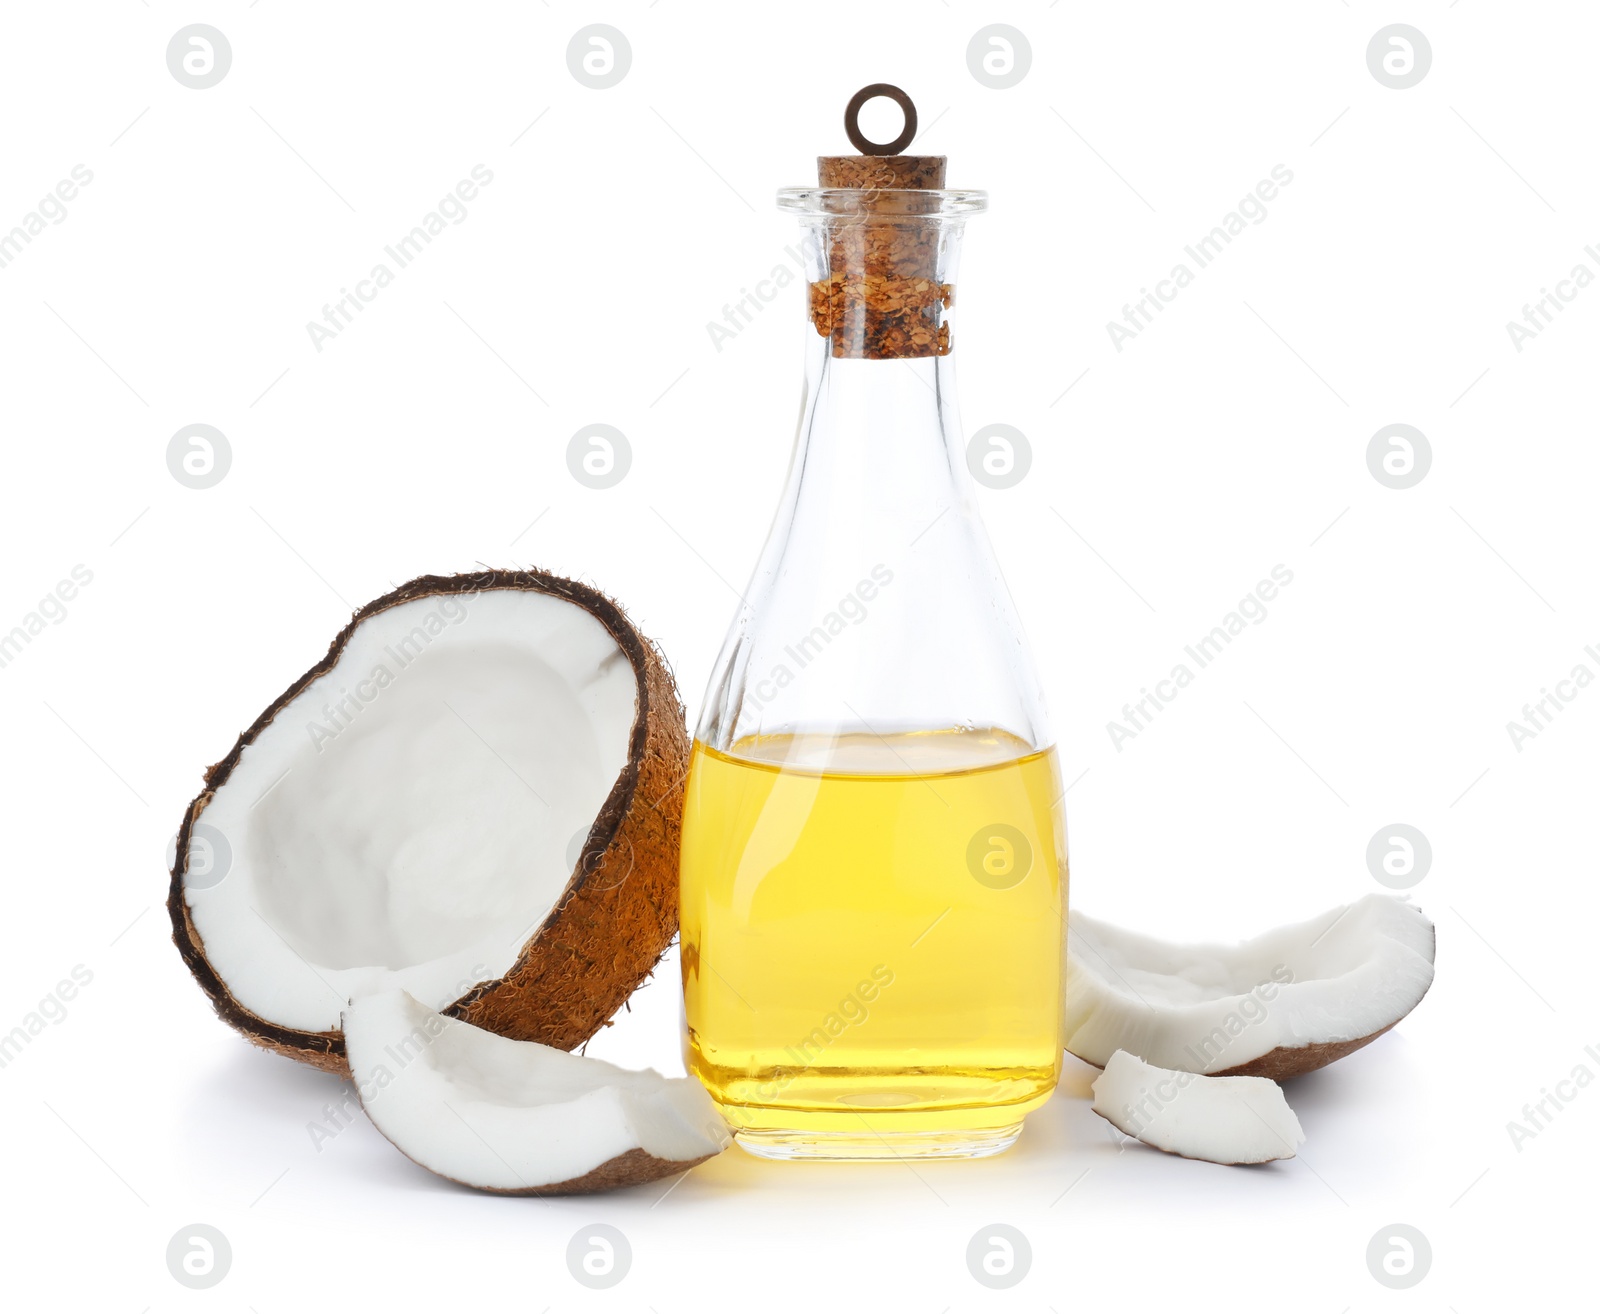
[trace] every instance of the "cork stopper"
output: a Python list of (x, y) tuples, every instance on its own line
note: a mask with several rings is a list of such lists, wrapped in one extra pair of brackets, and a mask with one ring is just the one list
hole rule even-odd
[[(861, 192), (860, 204), (830, 224), (826, 235), (827, 275), (809, 286), (811, 319), (819, 334), (831, 337), (831, 355), (842, 358), (891, 359), (944, 355), (950, 351), (950, 331), (942, 316), (951, 303), (952, 288), (938, 280), (939, 225), (904, 193), (944, 189), (946, 156), (900, 154), (917, 135), (916, 107), (904, 91), (889, 84), (873, 84), (858, 91), (845, 110), (846, 133), (861, 155), (818, 156), (818, 180), (822, 188)], [(862, 134), (857, 118), (864, 103), (880, 96), (897, 101), (906, 120), (900, 136), (888, 143), (873, 143)]]
[(947, 156), (861, 154), (840, 156), (819, 156), (817, 161), (819, 185), (825, 188), (846, 189), (940, 190), (944, 187)]

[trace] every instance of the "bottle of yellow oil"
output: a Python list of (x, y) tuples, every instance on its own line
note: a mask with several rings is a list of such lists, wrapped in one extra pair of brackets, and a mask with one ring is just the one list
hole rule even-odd
[[(811, 324), (802, 417), (787, 486), (771, 534), (718, 661), (696, 735), (685, 803), (680, 906), (687, 1063), (726, 1115), (742, 1148), (769, 1158), (973, 1157), (1005, 1150), (1059, 1078), (1067, 869), (1059, 774), (1036, 677), (976, 507), (972, 478), (1005, 489), (1025, 456), (1011, 437), (965, 449), (955, 411), (949, 307), (963, 220), (985, 208), (983, 193), (943, 189), (944, 157), (897, 155), (915, 131), (915, 111), (899, 89), (877, 86), (857, 95), (846, 123), (861, 155), (820, 158), (820, 188), (782, 191), (779, 202), (802, 220)], [(869, 92), (899, 99), (907, 114), (905, 140), (879, 147), (862, 139), (853, 117)]]
[(758, 1142), (772, 1154), (798, 1153), (815, 1141), (840, 1153), (1002, 1149), (1015, 1137), (1024, 1114), (1047, 1099), (1060, 1073), (1062, 850), (1054, 804), (1060, 790), (1053, 758), (1000, 731), (893, 734), (741, 741), (731, 754), (696, 745), (687, 802), (682, 941), (691, 1064), (748, 1147)]

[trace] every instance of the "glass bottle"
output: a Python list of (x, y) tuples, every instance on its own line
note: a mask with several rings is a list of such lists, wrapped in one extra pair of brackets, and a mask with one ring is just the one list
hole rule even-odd
[(779, 204), (802, 222), (811, 318), (801, 419), (785, 490), (771, 531), (713, 673), (695, 739), (685, 807), (681, 876), (681, 952), (689, 1066), (714, 1096), (744, 1149), (773, 1158), (959, 1157), (998, 1153), (1016, 1140), (1025, 1114), (1047, 1100), (1061, 1071), (1061, 983), (1067, 872), (1058, 769), (1037, 679), (972, 495), (955, 404), (948, 310), (964, 220), (986, 208), (984, 193), (943, 189), (944, 157), (863, 155), (819, 158), (819, 188), (782, 190)]

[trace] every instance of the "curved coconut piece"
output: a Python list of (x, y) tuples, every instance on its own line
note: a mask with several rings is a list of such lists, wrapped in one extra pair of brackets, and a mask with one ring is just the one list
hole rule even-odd
[(632, 1071), (542, 1045), (507, 1039), (437, 1013), (400, 990), (358, 998), (342, 1015), (349, 1064), (364, 1111), (387, 1139), (420, 1166), (459, 1183), (499, 1194), (536, 1195), (586, 1193), (643, 1183), (688, 1170), (724, 1149), (730, 1140), (726, 1125), (702, 1086), (692, 1078), (667, 1079), (652, 1070)]
[(1120, 1049), (1110, 1056), (1103, 1071), (1093, 1084), (1093, 1110), (1124, 1133), (1160, 1150), (1184, 1157), (1228, 1165), (1252, 1164), (1293, 1157), (1305, 1137), (1298, 1120), (1275, 1082), (1252, 1076), (1206, 1076), (1154, 1066)]
[(659, 654), (611, 599), (584, 585), (537, 572), (488, 571), (472, 575), (421, 577), (360, 609), (321, 659), (265, 711), (207, 776), (179, 831), (168, 904), (176, 945), (221, 1017), (255, 1043), (332, 1072), (346, 1072), (339, 1013), (348, 999), (383, 988), (404, 988), (424, 1004), (504, 1035), (570, 1050), (592, 1036), (650, 972), (677, 930), (677, 853), (689, 741), (671, 675)]
[(1417, 908), (1387, 895), (1374, 894), (1308, 921), (1284, 926), (1235, 946), (1179, 945), (1118, 928), (1072, 910), (1069, 919), (1069, 966), (1066, 993), (1066, 1049), (1084, 1061), (1103, 1067), (1118, 1048), (1159, 1066), (1187, 1072), (1286, 1079), (1314, 1070), (1372, 1042), (1413, 1009), (1432, 983), (1435, 933), (1432, 922)]

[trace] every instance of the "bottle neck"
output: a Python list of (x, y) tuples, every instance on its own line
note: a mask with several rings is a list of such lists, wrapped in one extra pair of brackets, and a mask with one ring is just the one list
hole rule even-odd
[(806, 396), (791, 475), (792, 498), (814, 513), (854, 525), (850, 537), (861, 540), (863, 524), (883, 531), (865, 535), (869, 540), (892, 539), (905, 546), (945, 511), (964, 502), (965, 487), (959, 476), (959, 427), (948, 311), (963, 224), (960, 218), (938, 214), (885, 216), (826, 216), (807, 223), (810, 334), (806, 357)]
[(967, 500), (959, 475), (960, 427), (951, 355), (898, 359), (867, 359), (834, 355), (828, 338), (818, 337), (809, 342), (806, 354), (806, 395), (790, 476), (790, 491), (797, 508), (851, 525), (851, 538), (861, 538), (863, 524), (874, 527), (867, 539), (909, 546), (936, 517)]

